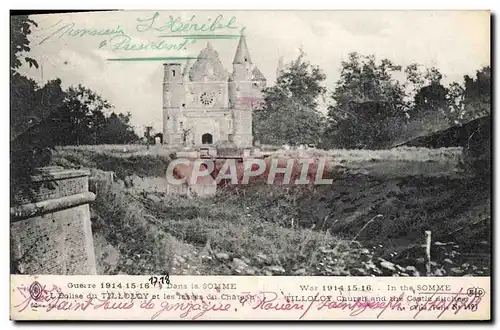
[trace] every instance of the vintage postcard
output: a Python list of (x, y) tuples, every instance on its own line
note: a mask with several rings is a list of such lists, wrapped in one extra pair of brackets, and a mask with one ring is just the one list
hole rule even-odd
[(491, 118), (490, 11), (174, 11), (152, 11), (111, 11), (24, 15), (11, 14), (10, 175), (10, 318), (17, 320), (491, 320)]

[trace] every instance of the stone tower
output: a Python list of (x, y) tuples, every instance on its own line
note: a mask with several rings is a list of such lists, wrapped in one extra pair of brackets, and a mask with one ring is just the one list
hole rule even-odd
[(229, 85), (230, 105), (233, 109), (233, 124), (234, 129), (232, 137), (232, 141), (239, 147), (251, 147), (253, 142), (252, 127), (252, 117), (253, 103), (255, 99), (252, 77), (252, 62), (243, 29), (239, 42), (233, 62), (233, 73), (230, 78)]
[(184, 93), (184, 86), (182, 77), (181, 64), (177, 63), (170, 64), (164, 64), (163, 98), (163, 122), (164, 142), (170, 145), (175, 146), (181, 145), (183, 132), (182, 131), (181, 123), (182, 119), (182, 105)]
[(233, 60), (233, 69), (231, 74), (224, 68), (217, 52), (210, 43), (201, 51), (196, 61), (186, 63), (186, 65), (176, 64), (164, 64), (163, 99), (163, 129), (164, 143), (174, 147), (197, 147), (203, 145), (215, 145), (225, 142), (230, 142), (240, 148), (250, 147), (253, 143), (252, 126), (252, 113), (254, 109), (258, 108), (263, 99), (262, 90), (266, 87), (267, 81), (263, 74), (252, 62), (247, 44), (246, 38), (242, 31)]

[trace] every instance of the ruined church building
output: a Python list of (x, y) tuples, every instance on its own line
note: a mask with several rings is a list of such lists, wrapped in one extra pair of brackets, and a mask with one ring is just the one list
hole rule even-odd
[(240, 148), (250, 147), (253, 143), (252, 126), (252, 113), (259, 105), (263, 98), (262, 89), (266, 87), (267, 81), (259, 69), (252, 62), (244, 34), (242, 31), (233, 61), (233, 72), (231, 73), (223, 67), (217, 52), (210, 43), (200, 53), (196, 61), (192, 64), (188, 61), (184, 67), (179, 63), (164, 64), (163, 99), (163, 131), (164, 143), (170, 146), (185, 146), (189, 147), (229, 142)]

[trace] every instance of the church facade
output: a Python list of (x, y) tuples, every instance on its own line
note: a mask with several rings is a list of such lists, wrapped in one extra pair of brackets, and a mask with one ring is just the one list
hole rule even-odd
[(252, 112), (259, 106), (263, 99), (262, 90), (267, 84), (267, 80), (256, 66), (252, 62), (244, 34), (242, 31), (233, 61), (233, 71), (229, 72), (223, 66), (216, 51), (210, 43), (202, 50), (194, 64), (189, 62), (184, 65), (178, 63), (164, 64), (163, 97), (163, 143), (172, 146), (181, 146), (194, 147), (204, 145), (213, 145), (223, 142), (227, 142), (240, 148), (251, 147), (253, 143), (252, 124)]

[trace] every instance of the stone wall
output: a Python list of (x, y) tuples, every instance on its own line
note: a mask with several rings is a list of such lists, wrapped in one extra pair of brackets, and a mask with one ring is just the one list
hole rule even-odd
[(30, 181), (16, 188), (10, 210), (11, 260), (11, 273), (25, 274), (88, 275), (96, 274), (96, 267), (91, 228), (89, 203), (95, 199), (95, 195), (88, 191), (88, 172), (80, 170), (68, 170), (58, 167), (49, 167), (41, 170), (40, 174), (32, 177)]

